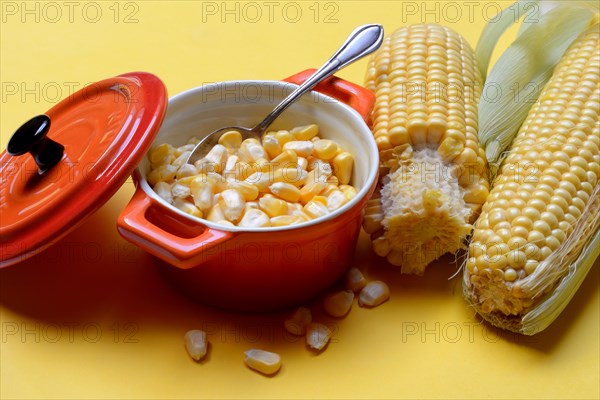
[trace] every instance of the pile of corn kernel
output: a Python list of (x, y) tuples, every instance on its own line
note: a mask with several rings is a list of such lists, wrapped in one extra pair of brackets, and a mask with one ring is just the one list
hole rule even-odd
[(176, 148), (169, 144), (160, 144), (149, 152), (150, 170), (147, 176), (147, 181), (161, 198), (184, 212), (219, 224), (244, 227), (274, 227), (292, 225), (322, 217), (340, 208), (357, 194), (357, 190), (349, 184), (352, 176), (354, 160), (353, 155), (342, 149), (335, 141), (319, 138), (319, 126), (312, 124), (291, 129), (267, 132), (262, 139), (262, 143), (255, 139), (242, 139), (240, 132), (234, 130), (224, 133), (206, 156), (192, 165), (184, 163), (198, 141), (195, 137), (186, 145)]

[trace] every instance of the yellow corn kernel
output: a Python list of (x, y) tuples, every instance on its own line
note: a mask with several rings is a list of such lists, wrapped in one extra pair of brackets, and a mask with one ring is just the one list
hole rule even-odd
[(389, 242), (383, 235), (377, 236), (378, 232), (372, 233), (372, 246), (373, 250), (378, 256), (382, 257), (386, 257), (392, 250)]
[(306, 158), (302, 157), (298, 157), (297, 160), (298, 167), (304, 170), (307, 170), (308, 168), (308, 162)]
[(246, 178), (244, 182), (251, 184), (258, 188), (261, 193), (269, 192), (269, 187), (272, 183), (272, 178), (269, 173), (265, 172), (259, 172), (254, 173)]
[(307, 180), (307, 184), (300, 189), (300, 199), (303, 204), (307, 204), (313, 197), (318, 195), (325, 190), (328, 184), (323, 180), (311, 181)]
[(193, 359), (197, 361), (205, 357), (208, 348), (208, 344), (206, 332), (199, 330), (189, 330), (184, 336), (184, 342), (186, 349), (188, 353)]
[(324, 177), (327, 179), (333, 174), (333, 170), (330, 164), (321, 160), (317, 159), (312, 159), (314, 160), (309, 160), (308, 170), (309, 170), (310, 177), (314, 177), (313, 180), (316, 180), (317, 178)]
[(334, 158), (333, 163), (333, 170), (335, 175), (338, 179), (341, 184), (348, 184), (351, 180), (354, 161), (353, 157), (349, 152), (344, 152), (339, 154)]
[[(306, 203), (304, 210), (307, 214), (313, 218), (318, 218), (329, 214), (329, 211), (327, 207), (323, 202), (317, 198), (322, 196), (316, 196), (314, 199)], [(326, 199), (325, 202), (326, 204)]]
[(364, 276), (361, 271), (357, 268), (353, 266), (346, 274), (344, 280), (344, 287), (348, 290), (353, 292), (357, 292), (366, 286), (367, 282)]
[(371, 281), (362, 289), (359, 295), (358, 302), (359, 300), (359, 305), (363, 306), (374, 307), (379, 305), (389, 299), (390, 293), (389, 287), (385, 283), (381, 281)]
[(190, 184), (190, 188), (191, 194), (194, 200), (194, 204), (202, 211), (208, 210), (212, 206), (212, 202), (214, 193), (213, 191), (215, 186), (213, 180), (208, 178), (206, 175), (202, 174), (195, 177)]
[(238, 224), (238, 226), (243, 227), (267, 227), (271, 226), (270, 219), (268, 215), (264, 212), (259, 209), (253, 208), (249, 208), (244, 214), (242, 218)]
[(188, 201), (181, 198), (176, 197), (174, 200), (174, 206), (180, 210), (186, 213), (196, 217), (201, 218), (203, 217), (203, 212), (197, 207), (192, 203)]
[(222, 225), (231, 226), (235, 226), (235, 224), (225, 219), (223, 220), (217, 221), (217, 224)]
[(281, 367), (281, 358), (279, 354), (258, 349), (251, 349), (244, 352), (245, 356), (244, 361), (248, 367), (266, 375), (273, 375), (279, 371)]
[(276, 216), (271, 218), (271, 226), (276, 227), (292, 225), (297, 224), (301, 222), (304, 222), (304, 219), (298, 216), (294, 215), (279, 215), (281, 216)]
[(245, 201), (242, 195), (236, 190), (228, 189), (221, 192), (218, 204), (219, 204), (221, 209), (227, 220), (233, 222), (237, 222), (241, 218), (243, 213), (245, 209)]
[(198, 162), (201, 165), (196, 165), (201, 173), (211, 172), (216, 172), (220, 173), (225, 166), (227, 160), (228, 154), (227, 149), (223, 145), (217, 144), (212, 148), (204, 158)]
[(305, 183), (308, 176), (307, 172), (299, 168), (295, 167), (296, 168), (281, 168), (274, 171), (273, 176), (273, 182), (284, 182), (293, 184), (295, 186), (299, 187)]
[(272, 170), (272, 166), (270, 162), (266, 159), (262, 158), (250, 163), (250, 166), (254, 172), (269, 172)]
[(236, 178), (237, 176), (237, 168), (239, 160), (239, 157), (236, 155), (230, 155), (228, 157), (223, 170), (222, 172), (222, 176), (226, 179), (231, 178)]
[(331, 338), (333, 333), (326, 325), (319, 323), (310, 323), (306, 329), (306, 341), (308, 346), (312, 349), (320, 351), (325, 347)]
[(175, 177), (178, 168), (175, 166), (169, 164), (165, 164), (160, 166), (157, 168), (150, 171), (147, 175), (147, 180), (151, 187), (155, 185), (160, 181), (164, 181), (170, 184)]
[(287, 150), (292, 151), (296, 153), (298, 157), (307, 157), (311, 155), (314, 146), (312, 142), (307, 140), (303, 141), (289, 141), (283, 145), (283, 150)]
[(262, 143), (263, 147), (267, 153), (270, 158), (271, 159), (273, 159), (282, 153), (282, 148), (278, 141), (276, 137), (271, 135), (268, 135), (263, 138)]
[(277, 156), (271, 160), (271, 164), (275, 169), (282, 168), (295, 168), (298, 164), (298, 157), (295, 152), (288, 150), (283, 151)]
[(231, 180), (226, 183), (227, 189), (233, 189), (238, 191), (243, 196), (245, 201), (252, 201), (258, 198), (259, 192), (258, 188), (254, 184), (248, 183), (244, 181), (235, 180)]
[(260, 209), (266, 213), (270, 217), (274, 217), (283, 215), (287, 214), (288, 210), (287, 202), (283, 200), (279, 199), (275, 197), (261, 197), (258, 202)]
[(305, 335), (307, 326), (312, 322), (312, 315), (309, 308), (304, 307), (299, 307), (295, 312), (284, 321), (284, 326), (287, 331), (295, 335), (300, 336)]
[(261, 159), (268, 159), (268, 156), (265, 150), (260, 143), (255, 139), (247, 139), (242, 142), (238, 154), (241, 160), (247, 162), (255, 162)]
[(155, 147), (150, 151), (149, 155), (149, 159), (152, 164), (157, 167), (161, 165), (169, 164), (175, 158), (174, 154), (175, 150), (170, 144), (163, 143)]
[(339, 318), (344, 316), (349, 312), (353, 302), (354, 298), (354, 293), (349, 290), (345, 290), (332, 293), (326, 296), (323, 301), (323, 308), (330, 316)]
[(306, 141), (310, 140), (319, 134), (319, 127), (315, 123), (310, 125), (297, 127), (293, 128), (290, 132), (294, 136), (295, 140)]
[(349, 201), (357, 195), (357, 189), (350, 185), (340, 185), (339, 188), (344, 194)]
[(233, 152), (238, 150), (242, 143), (242, 136), (240, 132), (235, 130), (231, 130), (224, 133), (219, 137), (218, 143), (226, 148), (229, 152)]
[(154, 185), (153, 189), (158, 195), (160, 197), (164, 200), (170, 204), (173, 203), (173, 197), (171, 191), (171, 187), (168, 183), (163, 181), (159, 181)]
[(218, 222), (222, 220), (225, 220), (226, 218), (218, 202), (212, 206), (208, 212), (206, 219), (213, 222)]
[(326, 187), (320, 194), (326, 197), (330, 197), (328, 196), (335, 191), (340, 191), (338, 185), (333, 184), (328, 182)]
[(236, 170), (236, 172), (234, 177), (239, 180), (245, 180), (256, 171), (254, 169), (250, 164), (240, 160), (237, 161), (235, 172)]
[(332, 175), (327, 178), (327, 183), (335, 186), (339, 186), (339, 179), (334, 175)]
[(174, 156), (178, 158), (183, 154), (186, 153), (191, 153), (195, 146), (194, 144), (188, 144), (175, 148), (174, 152)]
[(199, 173), (197, 169), (194, 165), (188, 164), (183, 164), (178, 168), (176, 173), (176, 177), (178, 180), (182, 178), (193, 176), (197, 175)]
[(338, 190), (335, 190), (330, 193), (327, 197), (327, 207), (330, 212), (334, 211), (338, 209), (348, 202), (349, 201), (342, 191)]
[(300, 198), (301, 193), (299, 189), (295, 186), (291, 184), (283, 182), (275, 182), (269, 186), (269, 189), (273, 194), (282, 199), (291, 202), (297, 202)]
[(173, 197), (178, 198), (182, 198), (184, 199), (190, 196), (191, 196), (191, 192), (190, 187), (182, 184), (178, 182), (174, 182), (170, 187), (171, 193)]
[(189, 187), (191, 186), (191, 182), (196, 178), (198, 174), (196, 174), (192, 176), (187, 176), (180, 178), (177, 179), (176, 182), (181, 185)]
[(191, 153), (190, 151), (186, 151), (181, 154), (170, 163), (175, 166), (180, 167), (185, 164), (187, 159)]
[(337, 154), (338, 146), (334, 141), (325, 139), (320, 139), (316, 141), (315, 140), (313, 150), (313, 155), (318, 158), (325, 161), (329, 161), (334, 158)]
[(277, 131), (274, 135), (278, 142), (282, 147), (288, 142), (295, 140), (295, 137), (289, 131), (283, 130), (279, 130), (281, 131)]
[(215, 172), (210, 172), (206, 173), (206, 178), (214, 184), (213, 192), (215, 193), (219, 193), (226, 189), (227, 189), (227, 181), (219, 174)]

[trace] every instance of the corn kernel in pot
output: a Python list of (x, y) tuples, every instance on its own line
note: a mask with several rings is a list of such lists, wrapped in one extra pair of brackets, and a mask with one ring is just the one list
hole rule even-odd
[(169, 144), (160, 144), (149, 151), (150, 169), (147, 175), (148, 182), (162, 199), (188, 214), (228, 226), (257, 227), (277, 227), (297, 224), (325, 216), (345, 205), (357, 194), (357, 190), (350, 185), (354, 160), (352, 155), (333, 140), (320, 138), (318, 125), (312, 124), (291, 129), (267, 132), (262, 139), (262, 143), (255, 139), (244, 140), (240, 132), (234, 130), (224, 133), (206, 156), (193, 165), (183, 164), (199, 139), (193, 138), (186, 144), (176, 148)]

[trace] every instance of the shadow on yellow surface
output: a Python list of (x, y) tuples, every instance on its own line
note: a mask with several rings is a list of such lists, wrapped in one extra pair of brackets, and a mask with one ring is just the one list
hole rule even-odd
[[(205, 329), (210, 334), (223, 336), (231, 335), (233, 341), (269, 344), (277, 348), (301, 340), (285, 333), (281, 323), (289, 311), (250, 314), (234, 312), (203, 305), (181, 294), (163, 278), (160, 267), (154, 258), (118, 237), (113, 226), (105, 221), (115, 221), (122, 207), (118, 199), (112, 199), (81, 226), (49, 249), (17, 265), (0, 270), (0, 301), (4, 308), (41, 323), (86, 325), (93, 321), (110, 321), (133, 337), (140, 326), (155, 326), (162, 330), (185, 332), (193, 328)], [(390, 286), (392, 298), (396, 301), (420, 305), (415, 314), (402, 308), (396, 316), (401, 321), (443, 321), (441, 306), (451, 298), (461, 296), (461, 273), (449, 280), (457, 271), (461, 262), (449, 254), (429, 267), (424, 277), (400, 275), (399, 270), (373, 254), (367, 237), (363, 233), (358, 245), (355, 264), (371, 279), (383, 280)], [(599, 267), (595, 266), (566, 310), (550, 328), (535, 336), (535, 340), (488, 326), (485, 328), (494, 336), (515, 344), (529, 346), (541, 352), (549, 352), (565, 337), (580, 315), (580, 311), (592, 298), (598, 287)], [(339, 332), (345, 319), (332, 318), (323, 313), (317, 298), (311, 306), (316, 320), (323, 321)], [(483, 323), (464, 302), (465, 319)]]

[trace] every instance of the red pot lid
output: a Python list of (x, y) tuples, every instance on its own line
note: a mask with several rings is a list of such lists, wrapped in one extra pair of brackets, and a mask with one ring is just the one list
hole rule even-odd
[(149, 73), (137, 72), (118, 76), (89, 85), (53, 107), (44, 115), (33, 118), (17, 130), (0, 156), (0, 268), (25, 260), (58, 241), (99, 208), (121, 187), (148, 150), (162, 122), (167, 106), (166, 88), (159, 78)]

